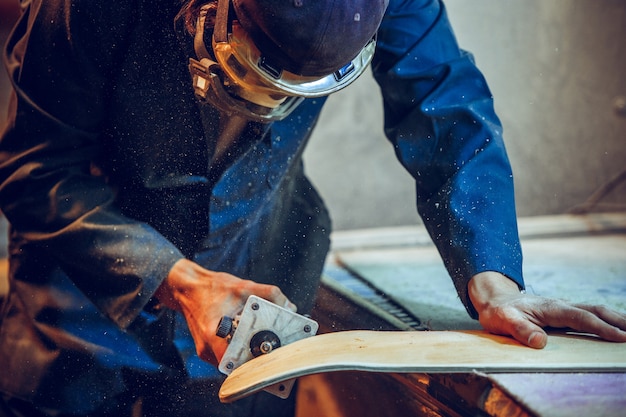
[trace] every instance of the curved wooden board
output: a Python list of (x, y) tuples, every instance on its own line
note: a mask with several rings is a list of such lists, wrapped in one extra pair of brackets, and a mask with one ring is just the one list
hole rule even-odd
[(222, 402), (231, 402), (245, 397), (267, 387), (304, 375), (345, 370), (402, 373), (443, 373), (480, 372), (492, 373), (507, 372), (626, 372), (626, 344), (606, 342), (592, 336), (550, 333), (548, 345), (544, 349), (538, 350), (523, 346), (511, 338), (493, 335), (482, 331), (347, 331), (320, 335), (298, 341), (275, 350), (271, 353), (254, 359), (240, 366), (227, 377), (220, 390), (219, 397)]

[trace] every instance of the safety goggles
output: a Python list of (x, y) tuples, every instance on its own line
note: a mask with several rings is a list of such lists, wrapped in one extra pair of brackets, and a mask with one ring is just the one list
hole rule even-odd
[(363, 48), (357, 57), (340, 69), (324, 77), (311, 77), (301, 76), (284, 70), (267, 60), (254, 45), (248, 34), (243, 30), (237, 22), (232, 22), (232, 32), (228, 33), (228, 42), (217, 42), (214, 36), (213, 50), (219, 63), (225, 72), (234, 82), (251, 90), (273, 94), (279, 94), (304, 97), (315, 97), (326, 96), (339, 90), (350, 84), (360, 76), (370, 62), (374, 53), (375, 43), (373, 39)]
[(340, 69), (331, 74), (320, 77), (301, 76), (285, 70), (273, 64), (261, 53), (245, 30), (230, 15), (230, 0), (219, 0), (212, 44), (215, 60), (209, 58), (204, 43), (204, 19), (199, 20), (196, 36), (196, 52), (201, 61), (190, 60), (190, 70), (192, 74), (197, 95), (221, 110), (233, 114), (238, 114), (253, 120), (265, 122), (283, 119), (292, 112), (304, 98), (327, 96), (351, 84), (363, 73), (371, 61), (375, 51), (375, 39), (371, 39), (353, 60)]
[(305, 98), (293, 96), (285, 96), (273, 98), (265, 94), (246, 90), (238, 85), (231, 82), (224, 74), (219, 64), (205, 58), (199, 61), (191, 59), (189, 67), (191, 74), (196, 95), (202, 102), (206, 102), (225, 114), (231, 116), (239, 116), (253, 121), (265, 123), (281, 120), (288, 116), (300, 103)]

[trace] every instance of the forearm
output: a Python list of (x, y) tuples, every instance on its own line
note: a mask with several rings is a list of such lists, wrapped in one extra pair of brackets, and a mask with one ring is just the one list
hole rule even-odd
[[(417, 207), (427, 229), (437, 247), (462, 301), (472, 316), (477, 317), (468, 296), (468, 283), (471, 277), (486, 271), (501, 272), (523, 286), (521, 249), (519, 244), (511, 169), (503, 142), (501, 125), (495, 112), (489, 88), (470, 55), (460, 50), (447, 18), (443, 4), (437, 1), (419, 2), (391, 2), (388, 11), (390, 15), (381, 27), (374, 73), (383, 93), (385, 108), (385, 133), (394, 146), (397, 157), (416, 181)], [(419, 20), (424, 26), (415, 25)]]

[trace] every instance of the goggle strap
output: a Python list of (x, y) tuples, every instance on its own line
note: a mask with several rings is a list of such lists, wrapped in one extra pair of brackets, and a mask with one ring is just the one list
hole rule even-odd
[(204, 40), (204, 30), (206, 18), (206, 8), (204, 5), (201, 9), (196, 25), (196, 32), (194, 38), (194, 49), (198, 59), (210, 58), (211, 56), (206, 47)]
[(230, 4), (230, 0), (218, 0), (215, 25), (213, 37), (214, 37), (214, 41), (219, 43), (228, 41), (227, 35), (229, 15)]

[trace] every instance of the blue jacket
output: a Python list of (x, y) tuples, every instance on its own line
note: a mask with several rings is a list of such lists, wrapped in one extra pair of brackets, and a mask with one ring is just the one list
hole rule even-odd
[[(322, 201), (304, 175), (301, 156), (325, 99), (306, 99), (289, 118), (271, 125), (249, 124), (239, 140), (237, 150), (225, 164), (210, 165), (220, 115), (214, 109), (198, 108), (186, 66), (193, 53), (191, 40), (175, 22), (178, 1), (156, 7), (146, 0), (106, 2), (55, 0), (30, 0), (8, 43), (5, 60), (14, 88), (9, 119), (0, 144), (0, 208), (10, 222), (10, 292), (2, 302), (0, 321), (0, 391), (46, 407), (85, 413), (128, 388), (131, 374), (166, 380), (219, 379), (215, 368), (199, 360), (183, 320), (177, 313), (153, 309), (153, 294), (175, 262), (185, 256), (210, 269), (226, 271), (244, 278), (277, 284), (305, 312), (311, 308), (327, 249), (330, 221)], [(373, 71), (384, 100), (386, 137), (392, 142), (399, 160), (416, 181), (417, 207), (470, 314), (474, 314), (465, 289), (470, 276), (485, 270), (500, 271), (523, 286), (520, 249), (516, 227), (512, 177), (490, 91), (470, 55), (459, 49), (441, 2), (432, 0), (391, 0), (379, 33)], [(217, 388), (206, 385), (213, 396)]]

